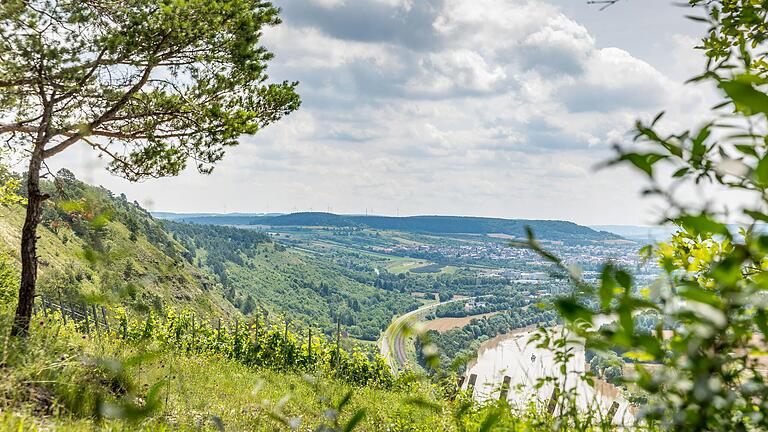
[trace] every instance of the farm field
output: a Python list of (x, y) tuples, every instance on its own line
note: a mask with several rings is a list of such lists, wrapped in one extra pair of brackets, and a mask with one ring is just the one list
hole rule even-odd
[(409, 258), (394, 258), (389, 261), (386, 266), (386, 270), (391, 273), (396, 274), (404, 273), (416, 268), (432, 265), (434, 264), (429, 261)]
[(489, 313), (481, 314), (464, 317), (448, 317), (438, 318), (424, 322), (424, 327), (428, 330), (434, 330), (440, 333), (442, 333), (455, 328), (460, 328), (465, 326), (475, 319), (480, 319), (494, 315), (500, 312), (491, 312)]

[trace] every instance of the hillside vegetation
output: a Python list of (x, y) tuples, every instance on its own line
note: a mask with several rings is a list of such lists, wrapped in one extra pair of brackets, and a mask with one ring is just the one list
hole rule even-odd
[[(222, 291), (207, 275), (183, 259), (184, 247), (167, 235), (162, 226), (137, 204), (128, 202), (124, 196), (115, 197), (108, 190), (91, 186), (77, 180), (69, 172), (61, 172), (57, 181), (44, 184), (44, 189), (53, 197), (46, 203), (40, 235), (40, 272), (39, 291), (53, 298), (61, 296), (70, 300), (95, 301), (115, 305), (120, 304), (139, 313), (158, 312), (170, 307), (189, 308), (203, 314), (236, 314), (235, 308), (223, 298)], [(16, 260), (21, 228), (24, 220), (23, 208), (19, 205), (0, 206), (0, 248)]]
[[(350, 336), (359, 339), (376, 340), (393, 316), (417, 307), (420, 303), (406, 293), (390, 291), (375, 287), (375, 275), (369, 271), (356, 271), (305, 252), (278, 244), (262, 231), (221, 226), (206, 226), (156, 220), (137, 204), (128, 202), (124, 196), (115, 196), (108, 190), (88, 185), (63, 170), (55, 182), (44, 183), (45, 190), (53, 197), (46, 203), (40, 235), (40, 291), (50, 297), (122, 306), (139, 314), (184, 308), (207, 316), (223, 315), (232, 317), (258, 315), (273, 320), (289, 319), (318, 327), (330, 334), (339, 322)], [(23, 221), (23, 208), (19, 205), (0, 206), (0, 248), (14, 257)]]
[(344, 267), (330, 260), (318, 258), (312, 254), (271, 242), (263, 233), (252, 230), (224, 227), (204, 226), (165, 221), (162, 225), (188, 250), (187, 259), (198, 267), (210, 270), (224, 286), (225, 296), (247, 315), (258, 309), (270, 310), (324, 329), (330, 334), (338, 320), (353, 337), (375, 341), (394, 316), (417, 307), (420, 303), (408, 295), (375, 287), (375, 277), (372, 271), (358, 271)]
[[(495, 426), (516, 430), (534, 430), (553, 427), (555, 419), (535, 408), (525, 415), (513, 414), (505, 404), (478, 405), (462, 392), (456, 394), (448, 387), (419, 380), (407, 373), (395, 378), (381, 360), (368, 361), (361, 353), (348, 354), (342, 350), (338, 361), (333, 345), (316, 338), (311, 346), (292, 331), (284, 335), (280, 329), (263, 330), (253, 340), (253, 330), (219, 335), (212, 327), (190, 327), (189, 316), (171, 314), (158, 321), (127, 320), (126, 330), (115, 324), (112, 332), (83, 332), (83, 323), (63, 325), (57, 312), (50, 312), (37, 315), (28, 340), (6, 339), (0, 348), (4, 368), (0, 368), (0, 430), (37, 431), (51, 430), (74, 431), (108, 430), (185, 431), (253, 430), (258, 431), (293, 430), (340, 431), (462, 431), (485, 430)], [(8, 334), (12, 303), (0, 302), (0, 334)], [(13, 288), (6, 279), (0, 279), (0, 292)]]

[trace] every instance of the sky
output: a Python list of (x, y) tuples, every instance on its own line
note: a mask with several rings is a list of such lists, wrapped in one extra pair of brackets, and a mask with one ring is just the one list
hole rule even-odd
[(706, 110), (717, 98), (712, 90), (683, 84), (685, 80), (703, 68), (702, 56), (692, 48), (704, 29), (683, 16), (692, 12), (665, 0), (625, 0), (603, 11), (583, 0), (278, 0), (273, 3), (282, 8), (283, 25), (264, 31), (263, 44), (276, 55), (268, 70), (273, 81), (298, 80), (302, 104), (300, 110), (255, 135), (243, 137), (209, 176), (191, 169), (177, 177), (130, 183), (107, 173), (91, 149), (82, 145), (51, 160), (51, 167), (68, 166), (79, 178), (127, 195), (152, 211), (199, 212), (270, 212), (323, 211), (393, 215), (435, 214), (569, 220), (583, 224), (648, 224), (655, 221), (659, 205), (639, 197), (644, 181), (624, 168), (594, 169), (612, 155), (612, 144), (628, 141), (634, 120), (651, 118), (666, 109), (666, 128), (689, 127), (705, 119)]

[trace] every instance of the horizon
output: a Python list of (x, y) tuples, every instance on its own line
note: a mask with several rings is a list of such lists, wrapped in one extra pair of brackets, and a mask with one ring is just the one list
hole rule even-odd
[(156, 217), (161, 214), (168, 215), (198, 217), (215, 217), (219, 216), (226, 217), (241, 217), (245, 218), (250, 217), (278, 216), (311, 213), (320, 214), (325, 214), (335, 216), (381, 217), (394, 218), (428, 217), (480, 218), (519, 221), (567, 222), (593, 229), (616, 227), (658, 229), (666, 229), (670, 227), (663, 225), (612, 224), (580, 224), (572, 220), (554, 218), (534, 219), (495, 217), (460, 214), (420, 214), (398, 215), (353, 213), (339, 213), (319, 211), (277, 212), (229, 212), (225, 213), (209, 212), (183, 212), (159, 210), (160, 211), (149, 210), (150, 214)]

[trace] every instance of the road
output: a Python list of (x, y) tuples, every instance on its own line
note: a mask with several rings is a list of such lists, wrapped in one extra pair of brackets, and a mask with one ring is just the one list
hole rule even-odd
[(390, 325), (383, 333), (379, 341), (380, 354), (386, 359), (391, 369), (395, 373), (407, 365), (408, 361), (405, 348), (408, 337), (406, 330), (417, 322), (422, 320), (431, 310), (446, 304), (471, 300), (478, 297), (449, 300), (445, 302), (443, 302), (423, 306), (415, 310), (394, 318)]

